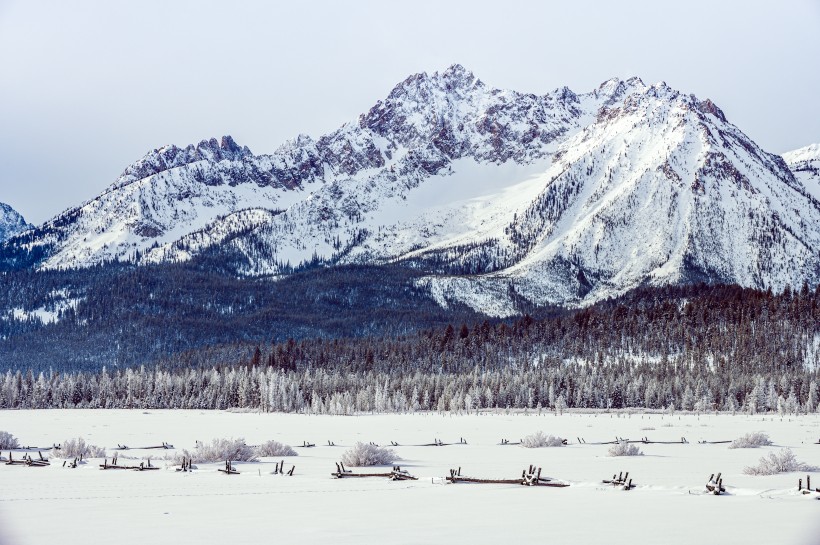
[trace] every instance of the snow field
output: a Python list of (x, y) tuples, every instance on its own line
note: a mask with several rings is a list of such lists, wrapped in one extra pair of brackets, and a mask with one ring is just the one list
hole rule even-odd
[[(350, 417), (210, 411), (54, 410), (0, 412), (0, 429), (13, 433), (23, 445), (49, 446), (75, 436), (108, 448), (109, 457), (117, 445), (142, 446), (171, 443), (177, 450), (119, 451), (120, 463), (138, 463), (150, 455), (154, 464), (167, 469), (152, 472), (100, 471), (95, 459), (75, 469), (63, 468), (58, 458), (45, 468), (0, 465), (0, 544), (74, 543), (256, 543), (274, 540), (341, 543), (456, 543), (541, 542), (547, 539), (555, 543), (694, 543), (705, 538), (724, 542), (816, 544), (820, 531), (820, 502), (797, 493), (798, 472), (761, 477), (742, 474), (744, 467), (757, 464), (761, 456), (788, 446), (800, 461), (820, 466), (820, 415), (792, 417), (762, 416), (578, 413), (447, 415), (433, 414), (369, 415)], [(176, 453), (201, 441), (242, 436), (250, 446), (273, 439), (296, 447), (299, 456), (284, 458), (286, 469), (296, 465), (294, 477), (272, 475), (275, 459), (262, 458), (260, 463), (235, 463), (241, 475), (227, 476), (216, 471), (224, 463), (202, 464), (192, 473), (175, 473), (171, 461)], [(395, 482), (384, 479), (333, 479), (330, 474), (343, 453), (358, 441), (391, 447), (402, 460), (397, 463), (420, 480)], [(531, 463), (544, 469), (542, 474), (569, 481), (573, 486), (561, 489), (503, 485), (435, 484), (452, 468), (461, 467), (464, 475), (492, 478), (515, 478)], [(613, 459), (606, 454), (610, 445), (577, 445), (577, 436), (590, 443), (618, 437), (667, 441), (687, 437), (688, 444), (640, 444), (643, 456)], [(570, 439), (567, 447), (535, 449), (498, 445), (502, 438), (515, 442), (538, 431)], [(726, 445), (697, 444), (697, 440), (730, 440), (751, 432), (767, 432), (774, 445), (751, 449), (728, 449)], [(627, 493), (600, 482), (622, 471), (629, 471), (637, 488)], [(722, 472), (727, 496), (706, 495), (704, 486), (711, 473)], [(462, 436), (469, 444), (438, 447), (401, 446), (441, 441), (457, 443)], [(317, 444), (314, 448), (297, 448), (305, 441)], [(820, 474), (815, 474), (812, 486), (820, 485)]]

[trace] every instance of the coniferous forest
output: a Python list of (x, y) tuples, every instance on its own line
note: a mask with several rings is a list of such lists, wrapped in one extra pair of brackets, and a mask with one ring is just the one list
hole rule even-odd
[[(639, 288), (620, 298), (582, 309), (538, 309), (517, 319), (493, 320), (462, 308), (446, 312), (432, 302), (401, 312), (402, 298), (383, 288), (366, 289), (361, 269), (351, 269), (329, 281), (318, 274), (286, 287), (316, 294), (308, 314), (317, 318), (307, 326), (280, 331), (263, 321), (272, 311), (229, 318), (208, 324), (201, 316), (170, 333), (182, 334), (181, 350), (168, 350), (159, 325), (152, 329), (158, 335), (151, 359), (120, 361), (117, 353), (101, 349), (94, 365), (57, 367), (47, 361), (7, 366), (0, 382), (0, 408), (49, 407), (231, 408), (340, 414), (425, 410), (456, 411), (491, 408), (537, 409), (642, 407), (655, 409), (773, 411), (817, 411), (820, 399), (817, 385), (820, 356), (820, 287), (774, 293), (728, 285), (693, 285), (659, 288)], [(178, 291), (177, 297), (188, 296), (193, 307), (193, 293), (229, 298), (231, 291), (170, 284), (152, 289)], [(369, 315), (365, 302), (388, 301), (370, 329), (356, 329), (357, 319)], [(93, 310), (79, 305), (63, 324), (88, 324)], [(136, 297), (138, 283), (123, 287), (100, 282), (111, 290)], [(332, 292), (339, 315), (330, 316), (320, 302)], [(148, 314), (134, 315), (134, 328), (142, 328)], [(347, 290), (329, 290), (331, 283), (347, 280)], [(410, 288), (413, 282), (395, 276), (394, 285)], [(166, 308), (175, 318), (185, 314), (184, 309)], [(114, 331), (104, 329), (112, 341), (123, 342)], [(99, 310), (104, 317), (117, 313), (110, 308)], [(224, 323), (225, 337), (213, 333)], [(346, 303), (339, 300), (339, 292), (350, 295)], [(28, 335), (49, 329), (32, 327)], [(203, 328), (198, 337), (187, 329)]]
[[(149, 365), (170, 354), (236, 342), (283, 342), (289, 339), (386, 336), (455, 323), (480, 321), (487, 317), (457, 303), (443, 310), (416, 281), (422, 273), (401, 267), (352, 266), (325, 268), (309, 268), (282, 278), (239, 278), (223, 271), (218, 264), (201, 260), (192, 264), (137, 267), (113, 264), (97, 267), (59, 271), (14, 270), (0, 273), (0, 369), (73, 370)], [(56, 319), (43, 321), (36, 312), (50, 312)]]

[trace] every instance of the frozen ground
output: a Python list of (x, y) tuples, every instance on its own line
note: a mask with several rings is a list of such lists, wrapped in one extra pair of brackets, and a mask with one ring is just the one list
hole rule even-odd
[[(296, 446), (307, 440), (318, 445), (284, 461), (287, 469), (296, 464), (294, 477), (272, 476), (273, 460), (237, 465), (242, 474), (229, 477), (215, 470), (221, 464), (201, 465), (192, 473), (176, 473), (169, 462), (157, 460), (163, 471), (99, 471), (96, 460), (76, 469), (62, 468), (60, 460), (45, 468), (0, 465), (0, 544), (93, 543), (139, 544), (300, 542), (305, 543), (552, 543), (663, 544), (715, 543), (820, 544), (820, 501), (797, 494), (797, 472), (761, 478), (744, 475), (742, 470), (768, 452), (789, 446), (801, 461), (820, 467), (820, 415), (793, 417), (710, 415), (573, 414), (515, 415), (491, 414), (454, 416), (430, 414), (341, 417), (196, 411), (55, 410), (51, 411), (0, 411), (0, 429), (13, 433), (23, 444), (44, 446), (78, 436), (104, 447), (151, 445), (166, 442), (192, 450), (195, 441), (223, 437), (244, 437), (248, 445), (274, 439)], [(462, 436), (469, 444), (438, 447), (396, 446), (402, 467), (419, 477), (419, 481), (395, 482), (384, 479), (334, 479), (329, 475), (343, 452), (356, 441), (405, 444), (458, 441)], [(432, 482), (457, 466), (470, 476), (514, 478), (529, 464), (541, 466), (545, 474), (570, 481), (569, 488), (524, 487), (513, 485), (443, 485)], [(589, 442), (610, 440), (615, 436), (674, 441), (686, 436), (690, 444), (640, 445), (645, 456), (614, 458), (607, 456), (608, 446), (577, 445), (577, 436)], [(503, 437), (513, 442), (538, 430), (570, 439), (569, 447), (536, 449), (497, 445)], [(697, 444), (697, 440), (727, 440), (756, 430), (768, 433), (775, 445), (756, 449), (728, 449), (726, 445)], [(612, 489), (599, 481), (621, 471), (629, 471), (638, 487), (628, 492)], [(729, 495), (706, 495), (704, 485), (710, 474), (721, 472)], [(142, 454), (171, 455), (172, 451), (122, 451), (119, 463), (142, 461)], [(811, 486), (820, 485), (818, 471)], [(328, 440), (344, 446), (326, 447)]]

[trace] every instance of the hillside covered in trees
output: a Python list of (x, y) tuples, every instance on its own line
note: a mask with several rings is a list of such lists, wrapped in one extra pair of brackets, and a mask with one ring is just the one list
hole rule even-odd
[(457, 323), (404, 335), (293, 340), (261, 344), (248, 342), (217, 345), (160, 359), (152, 366), (128, 369), (60, 373), (10, 369), (3, 375), (0, 407), (143, 407), (236, 408), (347, 414), (360, 411), (464, 410), (483, 408), (615, 408), (632, 407), (769, 411), (818, 410), (818, 370), (820, 358), (820, 288), (778, 294), (729, 286), (693, 286), (637, 289), (624, 297), (579, 310), (495, 323), (486, 321)]
[(71, 269), (63, 271), (0, 271), (0, 369), (66, 370), (123, 367), (147, 364), (180, 352), (235, 342), (284, 342), (288, 339), (387, 336), (399, 335), (425, 328), (442, 327), (453, 321), (480, 321), (487, 317), (455, 302), (444, 309), (416, 281), (422, 274), (411, 269), (396, 267), (351, 266), (327, 268), (307, 267), (283, 278), (240, 279), (220, 269), (221, 264), (202, 259), (194, 263), (140, 267), (113, 264), (85, 269)]

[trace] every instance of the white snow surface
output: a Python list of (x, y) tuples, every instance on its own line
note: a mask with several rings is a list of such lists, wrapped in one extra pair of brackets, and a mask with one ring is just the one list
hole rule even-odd
[(30, 319), (35, 319), (47, 324), (57, 322), (59, 316), (58, 312), (48, 310), (42, 307), (29, 311), (19, 308), (12, 309), (10, 314), (13, 320), (20, 321), (24, 321)]
[(50, 301), (48, 305), (44, 305), (36, 308), (27, 310), (19, 307), (12, 308), (7, 315), (1, 319), (23, 321), (32, 319), (38, 320), (45, 324), (56, 323), (60, 318), (62, 313), (69, 309), (76, 309), (77, 304), (82, 300), (80, 298), (70, 297), (66, 290), (54, 290), (49, 295)]
[(805, 161), (815, 161), (820, 159), (820, 143), (816, 143), (788, 152), (783, 153), (782, 156), (788, 164), (793, 164)]
[[(527, 543), (688, 544), (701, 542), (800, 545), (816, 544), (820, 525), (818, 493), (808, 497), (797, 493), (797, 479), (806, 475), (791, 473), (763, 477), (744, 475), (742, 470), (773, 450), (790, 447), (801, 461), (820, 466), (820, 416), (762, 416), (576, 413), (448, 415), (433, 414), (321, 416), (180, 410), (47, 410), (0, 412), (0, 429), (10, 431), (24, 444), (45, 446), (81, 435), (89, 443), (107, 447), (110, 458), (119, 443), (134, 447), (171, 442), (177, 450), (120, 450), (120, 464), (138, 464), (149, 456), (161, 471), (99, 471), (97, 458), (72, 470), (56, 458), (45, 468), (0, 465), (0, 543), (16, 545), (114, 543), (120, 545), (190, 543), (257, 543), (268, 542), (356, 544), (395, 543)], [(296, 449), (300, 456), (285, 458), (285, 469), (296, 466), (293, 478), (271, 474), (276, 460), (234, 464), (241, 474), (226, 476), (216, 470), (225, 464), (201, 464), (191, 473), (174, 472), (172, 461), (161, 460), (201, 441), (242, 436), (249, 445), (272, 439), (296, 446), (307, 440), (317, 447)], [(385, 478), (335, 479), (330, 475), (344, 450), (358, 441), (387, 445), (394, 440), (401, 467), (420, 479), (395, 483)], [(566, 489), (512, 485), (438, 484), (451, 468), (461, 467), (463, 475), (490, 478), (516, 478), (530, 463), (542, 468), (542, 474), (571, 483)], [(607, 457), (608, 445), (578, 444), (577, 436), (590, 442), (612, 440), (614, 436), (674, 441), (686, 436), (688, 444), (640, 444), (644, 456), (625, 458)], [(502, 438), (514, 441), (538, 431), (570, 439), (568, 447), (537, 449), (498, 445)], [(697, 444), (699, 440), (729, 440), (757, 430), (769, 434), (775, 445), (756, 449), (728, 449), (726, 445)], [(637, 487), (628, 493), (600, 482), (626, 470)], [(705, 492), (706, 481), (720, 471), (728, 494), (718, 497)], [(404, 446), (434, 441), (457, 442), (462, 436), (469, 444), (438, 447)], [(820, 475), (815, 474), (811, 486), (820, 485)]]

